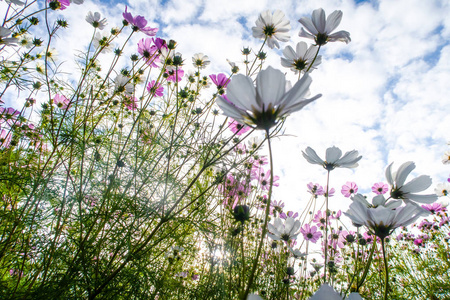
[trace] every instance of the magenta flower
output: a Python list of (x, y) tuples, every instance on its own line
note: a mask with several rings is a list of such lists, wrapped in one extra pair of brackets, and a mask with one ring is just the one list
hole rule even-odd
[(137, 102), (138, 104), (138, 99), (136, 97), (130, 96), (131, 97), (127, 97), (124, 99), (124, 103), (127, 109), (134, 111), (138, 107)]
[[(285, 205), (281, 200), (277, 201), (276, 200), (272, 202), (271, 201), (270, 215), (271, 215), (275, 213), (275, 217), (277, 212), (278, 213), (281, 214)], [(265, 194), (264, 197), (265, 198), (266, 198)]]
[(135, 17), (133, 17), (131, 13), (127, 12), (127, 5), (125, 11), (123, 14), (123, 18), (129, 23), (133, 25), (133, 30), (135, 31), (139, 30), (143, 32), (145, 34), (149, 36), (155, 36), (158, 30), (158, 28), (156, 28), (146, 27), (147, 23), (148, 23), (146, 19), (142, 16), (139, 15)]
[(319, 210), (314, 217), (313, 222), (314, 222), (319, 226), (325, 226), (326, 220), (326, 214), (320, 210)]
[(321, 186), (317, 183), (313, 184), (311, 181), (308, 185), (307, 183), (308, 191), (308, 192), (315, 196), (320, 196), (325, 194), (325, 192), (322, 186)]
[(346, 184), (342, 186), (341, 192), (344, 196), (348, 198), (349, 197), (358, 192), (358, 188), (355, 182), (346, 182)]
[(312, 243), (316, 243), (318, 240), (318, 239), (322, 237), (322, 232), (318, 231), (316, 226), (312, 226), (312, 228), (309, 224), (305, 224), (300, 230), (300, 231), (303, 235), (304, 239), (305, 239), (312, 242)]
[(288, 218), (286, 217), (297, 218), (299, 214), (298, 213), (298, 212), (295, 213), (291, 211), (288, 211), (287, 214), (283, 212), (280, 213), (279, 217), (283, 219), (284, 219)]
[(327, 194), (327, 191), (326, 193), (327, 187), (328, 186), (325, 186), (324, 191), (325, 191), (324, 196), (327, 197), (327, 196), (329, 197), (333, 197), (335, 192), (335, 189), (333, 188), (329, 189)]
[(421, 247), (419, 246), (424, 246), (423, 239), (415, 239), (414, 242), (415, 245)]
[(68, 99), (63, 95), (56, 94), (53, 100), (54, 103), (57, 107), (65, 110), (70, 107), (70, 100)]
[(5, 122), (11, 126), (15, 124), (17, 121), (18, 116), (19, 118), (20, 113), (21, 112), (11, 107), (7, 108), (0, 107), (0, 124), (4, 123)]
[(179, 82), (181, 81), (184, 74), (184, 71), (181, 69), (176, 69), (168, 71), (167, 69), (166, 74), (168, 75), (167, 80), (168, 81), (170, 81), (175, 82), (175, 81)]
[(445, 211), (446, 209), (446, 208), (442, 206), (442, 204), (435, 202), (431, 204), (426, 204), (422, 205), (422, 209), (423, 208), (429, 211), (433, 214), (434, 214), (441, 211)]
[[(265, 174), (263, 170), (262, 171), (260, 174), (260, 176), (259, 181), (262, 189), (268, 191), (270, 186), (271, 173), (269, 169)], [(279, 180), (279, 176), (274, 176), (273, 179), (273, 186), (279, 186), (279, 184), (277, 181)]]
[(376, 194), (381, 195), (379, 194), (384, 194), (388, 191), (389, 187), (388, 185), (382, 182), (378, 182), (380, 183), (375, 183), (372, 187), (372, 191)]
[(151, 94), (158, 97), (162, 97), (163, 95), (164, 88), (161, 85), (161, 83), (157, 83), (157, 85), (154, 79), (153, 81), (149, 82), (147, 86), (147, 91)]
[(333, 248), (336, 249), (336, 247), (342, 249), (344, 246), (345, 239), (343, 234), (340, 231), (336, 230), (332, 230), (332, 231), (328, 237), (329, 243), (330, 246), (331, 244)]
[(51, 9), (56, 10), (63, 10), (67, 8), (70, 4), (71, 3), (70, 0), (48, 0), (49, 6)]
[(230, 80), (229, 80), (228, 76), (222, 73), (216, 74), (218, 75), (213, 74), (209, 76), (218, 89), (226, 88), (226, 87)]
[(237, 135), (241, 135), (247, 132), (251, 129), (251, 127), (244, 125), (241, 124), (234, 120), (233, 120), (228, 123), (229, 125), (230, 130)]
[(4, 129), (1, 129), (0, 134), (0, 148), (7, 148), (9, 147), (11, 142), (12, 134), (8, 134), (10, 133)]
[(330, 215), (329, 216), (330, 221), (331, 219), (335, 219), (337, 220), (341, 217), (342, 213), (341, 210), (339, 210), (335, 213), (333, 213)]

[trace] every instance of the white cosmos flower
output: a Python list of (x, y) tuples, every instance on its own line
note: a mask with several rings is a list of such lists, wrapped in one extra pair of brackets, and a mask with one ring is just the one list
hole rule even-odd
[(447, 196), (449, 196), (450, 194), (450, 183), (446, 182), (445, 183), (441, 183), (437, 184), (436, 189), (435, 187), (435, 192), (438, 197)]
[(210, 61), (208, 56), (202, 53), (197, 53), (193, 55), (192, 60), (194, 67), (201, 69), (207, 68), (205, 67), (210, 64)]
[(301, 225), (299, 220), (295, 220), (295, 219), (291, 217), (287, 217), (284, 221), (280, 218), (276, 217), (273, 224), (269, 223), (268, 226), (268, 232), (269, 230), (268, 236), (274, 240), (282, 240), (288, 242), (297, 237), (300, 232), (299, 230)]
[(114, 79), (115, 87), (115, 91), (119, 93), (125, 92), (126, 95), (131, 95), (133, 92), (133, 86), (130, 82), (130, 79), (127, 77), (121, 74), (120, 74)]
[(430, 176), (422, 175), (413, 179), (405, 184), (406, 179), (411, 172), (415, 167), (415, 163), (410, 161), (405, 163), (400, 166), (397, 172), (391, 171), (393, 162), (388, 166), (385, 173), (387, 181), (391, 186), (390, 197), (394, 199), (401, 199), (406, 203), (414, 201), (421, 203), (430, 203), (434, 202), (437, 198), (436, 194), (421, 195), (416, 193), (423, 191), (430, 187), (432, 183)]
[(96, 32), (96, 33), (92, 42), (93, 48), (96, 52), (99, 48), (103, 47), (101, 51), (104, 53), (108, 53), (113, 51), (113, 49), (112, 45), (108, 42), (108, 38), (107, 36), (103, 36), (100, 32)]
[(445, 164), (450, 164), (450, 151), (446, 151), (442, 157), (442, 163)]
[[(281, 64), (283, 67), (290, 68), (296, 75), (299, 71), (304, 73), (308, 70), (312, 71), (314, 69), (321, 63), (321, 55), (317, 56), (314, 61), (314, 58), (318, 50), (317, 46), (312, 45), (308, 48), (307, 44), (304, 42), (299, 42), (296, 46), (296, 51), (290, 46), (286, 47), (283, 52), (284, 57), (281, 58)], [(314, 62), (311, 67), (313, 60)]]
[(350, 198), (353, 201), (358, 201), (362, 203), (368, 207), (373, 207), (384, 206), (384, 207), (393, 209), (398, 207), (402, 205), (402, 200), (393, 200), (387, 201), (384, 196), (383, 194), (378, 195), (372, 198), (372, 204), (369, 203), (366, 198), (361, 194), (356, 194)]
[(345, 31), (341, 31), (331, 34), (331, 32), (337, 28), (341, 21), (343, 13), (339, 10), (335, 11), (326, 18), (325, 15), (325, 11), (321, 8), (320, 8), (313, 11), (311, 19), (306, 17), (301, 18), (299, 21), (306, 29), (306, 32), (302, 27), (298, 36), (308, 38), (315, 40), (316, 44), (320, 46), (325, 44), (328, 42), (341, 41), (347, 43), (351, 41), (349, 32)]
[(308, 147), (302, 153), (304, 157), (309, 163), (322, 165), (326, 170), (331, 171), (337, 167), (348, 168), (354, 168), (358, 166), (358, 161), (363, 157), (358, 155), (358, 151), (354, 150), (347, 152), (342, 156), (342, 151), (337, 147), (334, 146), (326, 149), (326, 157), (323, 161), (312, 148)]
[(371, 208), (358, 201), (354, 201), (350, 206), (347, 212), (343, 213), (350, 218), (355, 226), (365, 226), (377, 236), (382, 239), (391, 234), (394, 229), (403, 226), (407, 226), (415, 222), (418, 218), (430, 214), (426, 210), (414, 203), (407, 203), (405, 206), (394, 209), (387, 208), (383, 206), (379, 206), (375, 208)]
[(325, 283), (320, 286), (320, 287), (309, 300), (342, 300), (342, 298), (339, 293), (336, 292), (331, 286), (326, 283)]
[(10, 29), (0, 26), (0, 45), (2, 44), (9, 45), (13, 45), (17, 43), (18, 41), (18, 39), (13, 37), (7, 37), (12, 34), (12, 31)]
[(278, 41), (287, 42), (290, 38), (289, 32), (291, 28), (289, 20), (285, 18), (285, 16), (283, 12), (279, 10), (275, 10), (273, 15), (270, 10), (266, 10), (260, 14), (256, 22), (256, 26), (252, 28), (254, 38), (266, 39), (267, 45), (272, 49), (275, 47), (279, 49), (279, 45)]
[(224, 114), (242, 124), (246, 124), (261, 129), (268, 130), (272, 127), (277, 124), (278, 119), (296, 111), (300, 110), (305, 106), (321, 96), (320, 94), (308, 99), (304, 98), (309, 94), (309, 87), (312, 81), (308, 74), (304, 76), (288, 91), (286, 91), (286, 81), (285, 76), (282, 72), (271, 67), (269, 67), (259, 73), (256, 79), (256, 89), (251, 78), (240, 74), (233, 76), (230, 83), (227, 86), (227, 92), (226, 97), (219, 96), (217, 100), (219, 107), (223, 110)]
[(95, 28), (97, 28), (101, 30), (103, 30), (107, 24), (107, 22), (106, 18), (101, 19), (101, 16), (99, 12), (95, 12), (93, 13), (90, 11), (89, 11), (85, 19), (90, 24)]

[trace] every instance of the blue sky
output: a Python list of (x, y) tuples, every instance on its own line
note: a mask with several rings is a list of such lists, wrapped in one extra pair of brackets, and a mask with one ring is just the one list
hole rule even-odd
[[(298, 36), (301, 25), (297, 20), (310, 15), (315, 8), (323, 7), (327, 15), (336, 10), (343, 10), (344, 16), (338, 29), (350, 32), (352, 42), (347, 45), (343, 43), (328, 43), (321, 52), (322, 64), (312, 74), (311, 94), (323, 93), (323, 97), (303, 110), (294, 114), (287, 119), (284, 136), (274, 140), (276, 173), (281, 177), (280, 187), (275, 190), (276, 198), (285, 201), (289, 209), (298, 211), (307, 200), (306, 185), (310, 181), (325, 184), (325, 171), (319, 167), (310, 165), (301, 157), (301, 151), (310, 146), (323, 156), (326, 148), (335, 145), (345, 151), (357, 149), (363, 157), (358, 168), (353, 170), (346, 169), (333, 171), (331, 185), (338, 190), (347, 181), (355, 181), (363, 191), (369, 191), (374, 182), (385, 181), (384, 170), (389, 163), (394, 162), (396, 167), (408, 160), (415, 161), (417, 166), (414, 175), (429, 174), (433, 179), (433, 186), (446, 180), (450, 172), (450, 168), (441, 163), (441, 157), (450, 147), (447, 143), (450, 139), (450, 44), (450, 0), (391, 0), (369, 1), (335, 0), (281, 0), (277, 1), (261, 0), (175, 0), (157, 1), (153, 0), (113, 1), (86, 1), (82, 6), (71, 5), (67, 10), (60, 12), (69, 22), (71, 26), (55, 45), (68, 66), (73, 65), (73, 54), (66, 49), (78, 49), (94, 30), (83, 20), (88, 11), (97, 11), (108, 19), (107, 31), (114, 26), (120, 26), (125, 5), (131, 13), (145, 16), (152, 26), (161, 28), (158, 36), (176, 40), (189, 70), (192, 55), (200, 51), (210, 57), (212, 63), (206, 70), (207, 75), (222, 72), (230, 74), (227, 59), (238, 63), (243, 60), (240, 50), (245, 46), (258, 50), (262, 42), (252, 37), (251, 29), (261, 11), (281, 9), (291, 21), (291, 42), (281, 44), (281, 50), (264, 49), (268, 55), (266, 65), (281, 69), (280, 54), (287, 45), (295, 46), (298, 41), (311, 42)], [(351, 201), (337, 195), (331, 204), (331, 209), (346, 208)], [(294, 81), (294, 76), (284, 69), (289, 79)], [(136, 44), (142, 36), (136, 36), (131, 44)]]

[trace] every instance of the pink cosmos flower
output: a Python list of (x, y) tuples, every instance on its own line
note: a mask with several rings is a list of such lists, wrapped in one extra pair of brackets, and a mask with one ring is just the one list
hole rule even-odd
[(168, 70), (167, 69), (166, 74), (168, 74), (167, 81), (170, 81), (175, 82), (175, 81), (179, 82), (181, 81), (183, 76), (184, 76), (184, 71), (181, 69), (175, 69), (173, 70)]
[(318, 231), (316, 226), (312, 226), (312, 227), (308, 224), (304, 224), (304, 225), (300, 230), (300, 231), (303, 235), (304, 239), (305, 239), (312, 242), (312, 243), (316, 243), (318, 240), (318, 239), (322, 237), (322, 232)]
[(0, 124), (5, 123), (5, 122), (11, 126), (15, 124), (21, 112), (11, 107), (7, 108), (0, 107)]
[(340, 248), (341, 250), (344, 246), (344, 243), (345, 239), (341, 232), (338, 230), (332, 230), (332, 231), (328, 237), (329, 243), (330, 246), (331, 244), (333, 248), (336, 249), (336, 247)]
[(381, 195), (379, 194), (384, 194), (388, 191), (389, 187), (388, 185), (382, 182), (378, 182), (380, 183), (375, 183), (372, 187), (372, 191), (376, 194)]
[(423, 239), (415, 239), (414, 242), (415, 245), (421, 247), (419, 246), (424, 246)]
[(133, 111), (137, 109), (138, 105), (137, 106), (138, 100), (136, 97), (130, 96), (131, 97), (126, 97), (124, 103), (127, 109), (131, 110)]
[(342, 186), (341, 192), (344, 196), (348, 198), (349, 197), (358, 192), (358, 188), (355, 182), (346, 182), (346, 184)]
[(229, 125), (230, 130), (237, 135), (241, 135), (247, 132), (251, 129), (251, 127), (244, 125), (241, 124), (234, 120), (233, 120), (228, 123)]
[(317, 183), (313, 184), (311, 181), (308, 185), (307, 183), (308, 191), (308, 192), (315, 196), (320, 196), (325, 194), (325, 192), (322, 186), (321, 186)]
[[(277, 201), (276, 200), (272, 202), (271, 203), (270, 215), (272, 215), (274, 212), (275, 214), (277, 213), (281, 214), (285, 205), (281, 200)], [(264, 198), (266, 198), (265, 196), (264, 194)]]
[(230, 80), (229, 80), (228, 76), (222, 73), (216, 74), (218, 75), (213, 74), (209, 76), (218, 89), (226, 88)]
[(151, 94), (158, 97), (162, 97), (163, 95), (164, 88), (161, 85), (161, 83), (156, 84), (155, 80), (154, 80), (150, 82), (149, 82), (147, 86), (147, 91)]
[(335, 190), (336, 189), (332, 188), (328, 190), (328, 194), (327, 196), (326, 189), (327, 191), (327, 186), (325, 186), (324, 191), (325, 191), (324, 196), (333, 197), (335, 192)]
[(445, 211), (446, 209), (446, 208), (442, 206), (442, 204), (435, 202), (431, 204), (426, 204), (422, 205), (422, 209), (423, 208), (429, 211), (433, 214), (437, 213), (441, 211)]
[(334, 219), (338, 220), (341, 216), (342, 214), (342, 212), (343, 211), (339, 210), (335, 213), (331, 213), (329, 216), (329, 218), (330, 220)]
[(70, 107), (70, 100), (68, 99), (63, 95), (56, 94), (53, 100), (54, 104), (56, 104), (57, 107), (62, 109), (65, 110)]
[[(259, 181), (262, 189), (268, 191), (270, 187), (270, 181), (271, 177), (270, 170), (268, 170), (265, 174), (263, 170), (262, 171), (260, 174), (260, 176)], [(276, 174), (273, 178), (273, 186), (279, 186), (279, 184), (277, 181), (279, 180), (279, 176), (276, 176)]]
[(321, 226), (325, 226), (326, 221), (326, 217), (325, 212), (323, 212), (320, 210), (319, 210), (314, 217), (312, 221), (316, 223), (316, 225)]
[(299, 214), (298, 213), (298, 212), (295, 213), (291, 211), (288, 211), (287, 214), (283, 212), (281, 213), (280, 213), (279, 217), (283, 219), (284, 219), (288, 218), (286, 217), (297, 218)]
[(56, 10), (57, 9), (63, 10), (67, 8), (70, 4), (71, 3), (70, 0), (48, 0), (48, 3), (52, 4), (50, 6), (53, 10), (52, 6), (54, 6)]
[(1, 129), (0, 134), (0, 148), (7, 148), (9, 147), (11, 142), (12, 134), (8, 134), (10, 133), (4, 129)]
[(133, 30), (139, 30), (143, 32), (145, 34), (149, 36), (155, 36), (158, 30), (158, 28), (156, 28), (146, 27), (147, 23), (148, 23), (145, 17), (138, 15), (135, 17), (131, 16), (133, 15), (127, 11), (127, 5), (125, 11), (123, 14), (123, 18), (129, 23), (133, 25)]

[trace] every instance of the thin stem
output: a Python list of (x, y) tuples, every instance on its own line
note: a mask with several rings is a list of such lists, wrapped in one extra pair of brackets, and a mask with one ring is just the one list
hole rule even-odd
[[(389, 280), (389, 270), (387, 262), (387, 258), (386, 255), (384, 238), (381, 238), (382, 250), (384, 262), (385, 270), (385, 284), (384, 299), (387, 300), (388, 298)], [(375, 239), (374, 242), (372, 243), (375, 243)]]
[(368, 261), (367, 262), (363, 275), (360, 282), (358, 282), (356, 290), (356, 292), (359, 292), (359, 289), (363, 284), (368, 273), (372, 259), (376, 244), (376, 239), (372, 242), (372, 246)]
[(265, 213), (265, 217), (264, 224), (262, 230), (261, 237), (255, 259), (254, 258), (252, 269), (249, 278), (247, 286), (243, 294), (240, 295), (240, 299), (244, 300), (248, 298), (247, 297), (253, 284), (254, 279), (259, 259), (261, 254), (262, 248), (267, 231), (267, 227), (270, 209), (272, 192), (273, 186), (273, 158), (272, 153), (271, 142), (268, 128), (266, 131), (266, 136), (268, 143), (270, 163), (270, 169), (271, 173), (269, 190)]
[(321, 44), (320, 46), (319, 44), (318, 49), (313, 59), (308, 68), (306, 72), (307, 73), (309, 72), (317, 57), (321, 47)]
[(325, 250), (324, 270), (324, 283), (326, 283), (327, 277), (327, 266), (328, 260), (327, 262), (328, 256), (328, 212), (329, 184), (329, 180), (330, 172), (328, 169), (327, 176), (327, 184), (325, 198), (325, 246), (324, 252)]

